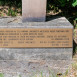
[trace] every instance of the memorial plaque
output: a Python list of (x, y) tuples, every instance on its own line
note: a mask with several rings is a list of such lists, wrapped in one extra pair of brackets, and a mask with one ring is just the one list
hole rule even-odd
[(72, 29), (22, 29), (24, 28), (19, 29), (15, 28), (16, 29), (10, 29), (6, 28), (8, 29), (0, 29), (0, 47), (3, 48), (1, 47), (6, 48), (30, 48), (28, 47), (33, 48), (37, 48), (35, 47), (39, 48), (37, 47), (42, 48), (44, 47), (44, 48), (48, 47), (52, 48), (50, 47), (54, 48), (52, 47), (72, 47)]

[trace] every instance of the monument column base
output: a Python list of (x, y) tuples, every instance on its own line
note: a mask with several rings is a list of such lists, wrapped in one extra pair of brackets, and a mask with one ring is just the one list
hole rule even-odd
[[(21, 44), (19, 48), (17, 43), (17, 47), (16, 45), (11, 46), (8, 44), (10, 46), (3, 46), (3, 45), (2, 43), (2, 48), (0, 48), (0, 66), (1, 70), (0, 71), (7, 77), (11, 77), (11, 75), (21, 75), (23, 77), (29, 77), (29, 75), (34, 75), (32, 74), (38, 72), (43, 71), (45, 75), (47, 73), (48, 75), (49, 70), (51, 70), (57, 73), (63, 73), (68, 69), (70, 64), (71, 64), (72, 60), (73, 46), (73, 40), (72, 36), (73, 32), (73, 27), (66, 18), (62, 17), (46, 22), (32, 22), (32, 23), (30, 22), (22, 23), (21, 20), (17, 22), (13, 21), (15, 22), (10, 22), (8, 21), (15, 19), (13, 18), (6, 18), (2, 20), (0, 18), (0, 23), (3, 22), (5, 23), (1, 24), (0, 25), (0, 29), (7, 29), (5, 28), (12, 29), (23, 29), (21, 28), (26, 29), (33, 29), (35, 31), (37, 28), (38, 30), (42, 29), (46, 29), (50, 31), (50, 32), (54, 32), (52, 31), (55, 30), (54, 34), (49, 34), (52, 36), (46, 35), (44, 35), (46, 37), (44, 37), (45, 39), (43, 39), (43, 37), (44, 36), (38, 38), (40, 38), (40, 39), (45, 41), (46, 40), (46, 43), (44, 42), (45, 43), (41, 42), (42, 43), (43, 43), (42, 46), (38, 45), (38, 43), (39, 42), (36, 42), (40, 40), (35, 41), (36, 46), (34, 48), (33, 46), (35, 45), (30, 45), (28, 42), (28, 46), (22, 45), (24, 46), (23, 48)], [(57, 41), (52, 41), (53, 39), (58, 41), (56, 42), (58, 43), (54, 43)], [(50, 45), (49, 42), (47, 40), (49, 39), (50, 41)], [(54, 37), (52, 40), (51, 37)], [(35, 33), (37, 32), (33, 32)], [(43, 34), (42, 32), (42, 36)], [(16, 46), (16, 48), (14, 47)], [(44, 32), (45, 34), (45, 31)], [(47, 38), (48, 37), (50, 38)]]

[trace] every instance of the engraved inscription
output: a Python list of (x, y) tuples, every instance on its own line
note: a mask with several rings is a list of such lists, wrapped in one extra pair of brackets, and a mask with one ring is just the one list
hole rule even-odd
[(9, 47), (16, 48), (20, 47), (21, 48), (36, 47), (72, 47), (72, 29), (0, 29), (0, 47), (4, 47), (9, 48)]

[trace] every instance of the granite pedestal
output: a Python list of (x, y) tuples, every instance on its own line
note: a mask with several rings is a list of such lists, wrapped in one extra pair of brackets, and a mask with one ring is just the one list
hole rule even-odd
[[(43, 73), (48, 75), (49, 69), (58, 73), (62, 73), (66, 71), (66, 69), (68, 69), (72, 61), (72, 56), (73, 50), (72, 46), (71, 48), (66, 47), (68, 48), (0, 48), (0, 72), (4, 73), (5, 77), (18, 77), (18, 75), (21, 75), (21, 77), (29, 77), (31, 75), (32, 77), (33, 73), (34, 73), (42, 71), (45, 72)], [(57, 28), (66, 29), (68, 28), (73, 30), (73, 27), (65, 17), (60, 17), (53, 20), (51, 19), (50, 21), (44, 22), (30, 22), (22, 23), (21, 17), (11, 18), (12, 17), (8, 18), (0, 18), (0, 28), (21, 28), (19, 29), (24, 28), (35, 28), (33, 29), (39, 28), (37, 29), (42, 28), (53, 28), (53, 29)], [(73, 41), (72, 39), (72, 43), (73, 45)]]

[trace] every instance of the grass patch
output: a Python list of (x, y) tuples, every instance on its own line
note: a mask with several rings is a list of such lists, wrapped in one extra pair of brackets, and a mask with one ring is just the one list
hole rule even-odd
[(0, 73), (0, 77), (4, 77), (4, 74), (2, 73)]

